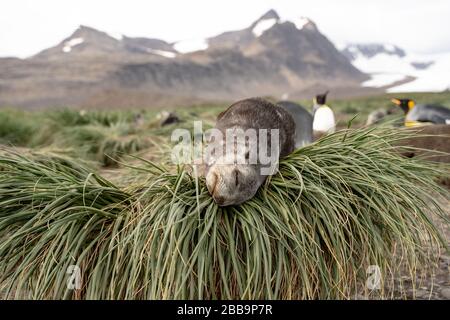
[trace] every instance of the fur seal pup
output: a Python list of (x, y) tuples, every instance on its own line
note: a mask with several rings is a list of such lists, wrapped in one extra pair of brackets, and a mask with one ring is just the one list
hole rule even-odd
[(305, 108), (298, 104), (290, 101), (280, 101), (276, 104), (282, 107), (289, 112), (292, 117), (294, 121), (296, 126), (295, 135), (295, 148), (299, 148), (312, 143), (313, 139), (313, 117)]
[[(273, 150), (274, 143), (278, 142), (277, 154), (270, 154), (270, 158), (275, 157), (278, 164), (278, 159), (291, 153), (295, 146), (295, 123), (291, 115), (283, 108), (261, 98), (251, 98), (236, 102), (218, 116), (215, 128), (223, 135), (220, 141), (214, 141), (214, 146), (219, 146), (217, 154), (207, 154), (205, 170), (206, 184), (209, 192), (217, 204), (221, 206), (235, 205), (240, 204), (252, 198), (268, 176), (262, 173), (262, 169), (267, 163), (263, 165), (259, 144), (261, 139), (267, 139), (268, 149)], [(226, 132), (237, 133), (242, 131), (249, 132), (256, 132), (256, 141), (244, 138), (245, 143), (236, 143), (237, 139), (226, 134)], [(278, 141), (272, 141), (270, 129), (278, 129)], [(224, 146), (232, 145), (231, 150)], [(265, 154), (273, 152), (264, 150)], [(210, 138), (208, 143), (213, 143)], [(227, 144), (227, 138), (231, 140)]]

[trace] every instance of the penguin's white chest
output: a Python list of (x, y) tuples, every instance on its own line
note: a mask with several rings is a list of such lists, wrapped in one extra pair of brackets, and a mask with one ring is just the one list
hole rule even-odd
[(327, 106), (320, 106), (316, 111), (314, 115), (313, 126), (313, 130), (316, 131), (326, 132), (331, 133), (335, 131), (335, 119), (333, 111)]

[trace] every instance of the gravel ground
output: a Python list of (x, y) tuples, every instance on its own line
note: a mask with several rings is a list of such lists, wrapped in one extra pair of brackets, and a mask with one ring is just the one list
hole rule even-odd
[[(444, 251), (440, 256), (437, 262), (437, 267), (434, 273), (425, 277), (420, 283), (417, 283), (414, 291), (412, 281), (407, 282), (406, 290), (407, 298), (414, 298), (422, 300), (427, 299), (446, 300), (450, 300), (450, 253)], [(435, 223), (440, 227), (443, 234), (450, 249), (450, 225), (444, 225), (438, 221), (438, 219), (434, 217)], [(450, 219), (450, 199), (439, 199), (439, 202), (446, 213), (448, 218)], [(408, 280), (406, 276), (403, 279)]]
[[(450, 300), (450, 253), (443, 251), (434, 257), (427, 266), (427, 270), (418, 270), (415, 283), (413, 281), (408, 271), (400, 271), (398, 277), (394, 279), (394, 288), (398, 288), (392, 294), (393, 299), (439, 300)], [(432, 215), (433, 220), (440, 230), (450, 249), (450, 225), (442, 223), (442, 219)], [(377, 299), (377, 291), (375, 290), (368, 294), (361, 288), (353, 299), (360, 300), (369, 300)], [(450, 219), (450, 199), (444, 199), (441, 197), (437, 200), (445, 211), (448, 218)], [(392, 292), (392, 283), (385, 287), (387, 292)]]

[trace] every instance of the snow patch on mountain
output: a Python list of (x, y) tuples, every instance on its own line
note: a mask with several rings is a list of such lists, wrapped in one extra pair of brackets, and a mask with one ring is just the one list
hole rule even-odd
[(175, 50), (181, 53), (186, 53), (205, 50), (209, 47), (208, 43), (206, 39), (186, 39), (188, 40), (183, 40), (176, 42), (173, 46)]
[(271, 19), (265, 19), (260, 21), (254, 26), (252, 30), (253, 34), (257, 37), (261, 36), (264, 32), (268, 30), (278, 22), (278, 20), (274, 18), (269, 18)]
[[(441, 91), (450, 88), (450, 53), (436, 54), (421, 54), (407, 53), (395, 45), (389, 44), (356, 44), (352, 45), (348, 45), (342, 50), (343, 54), (347, 56), (355, 67), (371, 76), (371, 79), (360, 84), (365, 87), (389, 87), (387, 92), (414, 92)], [(410, 78), (415, 79), (409, 82), (397, 85), (394, 83)]]
[(254, 26), (252, 30), (253, 34), (257, 37), (261, 36), (263, 33), (273, 27), (274, 25), (283, 23), (288, 22), (290, 22), (294, 24), (298, 30), (302, 30), (305, 26), (312, 22), (309, 18), (301, 16), (302, 17), (297, 17), (290, 19), (270, 18), (261, 20)]
[(392, 44), (384, 44), (383, 46), (386, 51), (388, 52), (395, 53), (396, 51), (396, 47)]
[(311, 20), (305, 17), (300, 17), (292, 20), (292, 21), (295, 25), (298, 30), (302, 30), (307, 24), (311, 22)]
[(431, 60), (435, 62), (425, 69), (414, 69), (413, 76), (417, 78), (410, 82), (387, 89), (388, 92), (438, 92), (446, 90), (450, 90), (450, 53), (440, 53), (442, 54), (424, 55), (414, 55), (412, 58), (418, 61), (423, 61), (426, 59)]
[(176, 53), (169, 51), (160, 50), (148, 48), (149, 49), (146, 49), (147, 52), (153, 54), (159, 55), (168, 58), (174, 58), (176, 57)]
[(392, 73), (392, 72), (405, 74), (410, 75), (415, 72), (415, 68), (411, 65), (408, 58), (402, 58), (398, 56), (385, 53), (379, 53), (372, 57), (368, 58), (362, 55), (358, 55), (352, 62), (354, 66), (366, 73)]
[[(442, 91), (450, 88), (450, 53), (445, 54), (430, 55), (414, 54), (409, 54), (402, 58), (395, 55), (383, 54), (378, 54), (371, 58), (367, 58), (360, 56), (353, 61), (353, 65), (362, 71), (371, 75), (371, 79), (361, 84), (364, 86), (372, 86), (376, 87), (393, 85), (396, 82), (409, 77), (417, 78), (410, 82), (387, 89), (388, 92), (417, 92)], [(428, 67), (424, 68), (417, 68), (418, 61), (427, 61)], [(403, 74), (403, 78), (399, 77)], [(429, 61), (433, 62), (431, 65)]]
[(371, 74), (371, 79), (368, 80), (362, 83), (361, 85), (365, 87), (374, 87), (378, 88), (386, 86), (405, 79), (405, 75), (404, 74), (394, 73), (373, 73), (375, 74)]
[(72, 51), (72, 48), (84, 42), (84, 39), (82, 38), (74, 38), (64, 42), (64, 44), (62, 50), (64, 53), (68, 53)]

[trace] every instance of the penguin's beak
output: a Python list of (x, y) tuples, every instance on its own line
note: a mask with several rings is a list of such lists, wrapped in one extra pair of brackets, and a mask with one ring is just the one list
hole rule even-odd
[(391, 99), (391, 103), (392, 102), (397, 105), (399, 106), (401, 104), (400, 100), (393, 98), (395, 99)]

